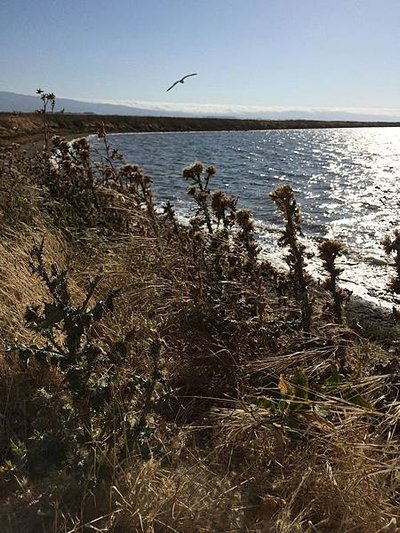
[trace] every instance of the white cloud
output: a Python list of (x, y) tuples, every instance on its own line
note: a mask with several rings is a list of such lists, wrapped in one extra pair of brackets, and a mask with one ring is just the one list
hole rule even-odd
[(221, 116), (268, 119), (281, 118), (299, 118), (327, 120), (331, 119), (344, 120), (375, 120), (400, 121), (400, 108), (360, 107), (318, 107), (296, 106), (265, 106), (253, 105), (219, 104), (176, 103), (166, 102), (154, 102), (131, 100), (116, 100), (79, 98), (79, 101), (102, 104), (120, 105), (132, 108), (168, 114), (176, 113), (182, 115), (216, 117)]

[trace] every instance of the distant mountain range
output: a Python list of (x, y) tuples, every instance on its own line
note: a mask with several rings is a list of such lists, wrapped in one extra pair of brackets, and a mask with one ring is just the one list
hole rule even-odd
[[(132, 107), (124, 105), (86, 102), (67, 98), (57, 98), (54, 112), (59, 112), (64, 109), (65, 113), (75, 113), (84, 114), (82, 113), (105, 115), (151, 116), (158, 116), (160, 113), (150, 111), (143, 108)], [(19, 94), (11, 92), (0, 91), (0, 112), (33, 112), (41, 107), (41, 102), (38, 96), (32, 96)]]
[[(273, 120), (293, 120), (303, 119), (307, 120), (373, 121), (400, 122), (400, 109), (389, 110), (385, 109), (376, 109), (370, 110), (366, 109), (312, 108), (278, 108), (258, 106), (189, 104), (137, 102), (131, 103), (92, 102), (66, 98), (57, 98), (54, 113), (62, 111), (66, 113), (135, 116), (144, 116), (153, 117), (157, 116), (174, 117), (204, 117)], [(40, 107), (41, 103), (38, 96), (25, 95), (12, 92), (0, 91), (0, 112), (33, 112)]]

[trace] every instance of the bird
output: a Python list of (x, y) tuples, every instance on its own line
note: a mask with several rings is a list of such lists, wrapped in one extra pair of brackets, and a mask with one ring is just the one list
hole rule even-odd
[(179, 83), (181, 83), (183, 84), (185, 79), (192, 76), (196, 76), (197, 74), (198, 73), (194, 73), (187, 75), (176, 81), (165, 91), (167, 92), (169, 91)]

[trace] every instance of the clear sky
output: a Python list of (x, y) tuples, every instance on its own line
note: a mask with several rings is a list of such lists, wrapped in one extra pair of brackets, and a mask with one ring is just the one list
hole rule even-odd
[[(89, 99), (206, 104), (231, 104), (263, 106), (346, 107), (400, 108), (400, 0), (0, 0), (0, 89), (32, 95), (38, 86), (53, 91), (59, 96)], [(177, 77), (195, 71), (199, 74), (166, 94), (166, 89)]]

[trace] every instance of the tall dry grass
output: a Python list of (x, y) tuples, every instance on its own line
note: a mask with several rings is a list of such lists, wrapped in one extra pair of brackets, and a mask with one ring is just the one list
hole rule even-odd
[[(388, 348), (363, 338), (348, 327), (342, 300), (331, 296), (304, 277), (295, 277), (302, 269), (302, 246), (294, 241), (296, 261), (288, 278), (259, 257), (251, 212), (238, 208), (235, 200), (212, 189), (213, 168), (196, 163), (184, 171), (197, 211), (188, 228), (178, 225), (171, 205), (159, 216), (155, 212), (150, 179), (138, 166), (121, 164), (119, 156), (106, 144), (106, 160), (93, 164), (87, 143), (81, 139), (71, 146), (56, 138), (57, 166), (43, 153), (29, 159), (15, 147), (2, 152), (0, 166), (1, 247), (0, 252), (0, 299), (1, 359), (0, 520), (2, 531), (210, 532), (214, 531), (281, 532), (363, 532), (396, 531), (399, 517), (398, 343)], [(32, 249), (43, 241), (43, 263), (34, 263)], [(112, 305), (104, 307), (107, 297), (117, 289)], [(286, 222), (286, 241), (296, 238)], [(336, 291), (336, 273), (333, 262), (329, 268)]]

